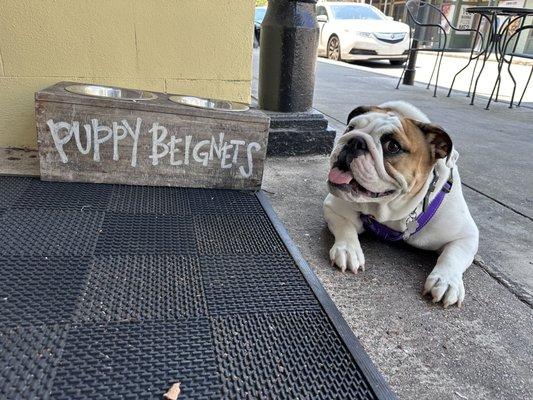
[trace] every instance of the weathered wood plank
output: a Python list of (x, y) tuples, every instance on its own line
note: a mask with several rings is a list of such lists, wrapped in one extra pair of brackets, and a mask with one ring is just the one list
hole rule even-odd
[(265, 115), (255, 110), (242, 113), (211, 111), (176, 105), (168, 100), (165, 94), (157, 93), (159, 104), (146, 106), (145, 102), (103, 99), (74, 95), (62, 89), (67, 83), (63, 83), (36, 94), (36, 112), (41, 178), (45, 180), (52, 180), (145, 185), (248, 189), (259, 189), (261, 184), (268, 137), (269, 120)]
[(0, 175), (10, 175), (33, 176), (39, 176), (39, 154), (36, 150), (21, 148), (0, 148)]

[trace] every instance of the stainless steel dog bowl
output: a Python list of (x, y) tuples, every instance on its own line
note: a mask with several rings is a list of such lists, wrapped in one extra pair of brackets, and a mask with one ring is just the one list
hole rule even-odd
[(80, 85), (72, 85), (65, 87), (65, 90), (76, 94), (94, 97), (109, 98), (127, 100), (150, 100), (157, 99), (157, 96), (153, 93), (145, 91), (132, 89), (128, 89), (104, 86), (78, 84)]
[(189, 96), (177, 95), (169, 96), (169, 100), (179, 104), (199, 108), (219, 110), (232, 111), (245, 111), (249, 109), (249, 106), (243, 103), (234, 102), (225, 100), (211, 99)]

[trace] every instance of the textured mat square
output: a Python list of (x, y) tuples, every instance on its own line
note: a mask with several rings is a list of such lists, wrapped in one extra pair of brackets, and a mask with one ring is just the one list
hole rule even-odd
[(224, 380), (223, 393), (225, 399), (245, 398), (292, 399), (371, 399), (375, 398), (363, 374), (353, 361), (352, 357), (340, 340), (324, 314), (320, 312), (299, 313), (240, 315), (214, 318), (212, 322), (220, 370)]
[(298, 269), (293, 265), (293, 260), (285, 254), (257, 255), (249, 254), (244, 255), (236, 254), (232, 255), (222, 255), (202, 256), (200, 259), (208, 307), (211, 315), (241, 313), (270, 312), (305, 310), (320, 310), (320, 305)]
[(0, 329), (0, 399), (48, 399), (50, 390), (55, 376), (56, 368), (60, 358), (66, 332), (64, 328), (56, 325), (36, 326), (5, 328)]
[(99, 185), (88, 183), (75, 183), (49, 182), (33, 179), (24, 192), (13, 204), (13, 207), (22, 208), (29, 208), (60, 209), (78, 211), (105, 211), (107, 207), (113, 186), (109, 185)]
[(164, 391), (177, 381), (181, 382), (182, 393), (179, 400), (191, 398), (198, 399), (219, 399), (220, 385), (208, 319), (195, 319), (158, 323), (117, 323), (102, 325), (84, 325), (72, 327), (68, 333), (60, 364), (57, 370), (51, 398), (56, 399), (111, 399), (116, 398), (161, 399)]
[(0, 216), (0, 255), (37, 255), (42, 256), (65, 255), (79, 256), (93, 253), (98, 237), (104, 214), (96, 212), (33, 209), (25, 210), (9, 209)]
[(250, 254), (273, 253), (279, 253), (285, 251), (282, 243), (267, 217), (261, 214), (257, 215), (242, 215), (223, 214), (219, 215), (194, 215), (194, 223), (200, 253), (207, 254), (232, 253), (246, 253)]
[(134, 186), (118, 185), (114, 187), (109, 204), (108, 210), (116, 212), (127, 213), (148, 213), (171, 214), (180, 214), (189, 212), (189, 205), (187, 193), (187, 189), (164, 187), (152, 187)]
[(221, 189), (214, 190), (196, 189), (189, 189), (189, 200), (192, 212), (202, 214), (221, 214), (225, 213), (234, 214), (263, 214), (264, 212), (257, 198), (253, 193)]
[(24, 191), (27, 187), (32, 182), (32, 178), (9, 176), (0, 176), (0, 209), (11, 205)]
[(48, 257), (0, 257), (0, 326), (23, 325), (34, 325), (67, 322), (72, 320), (81, 293), (86, 284), (90, 263), (90, 258), (72, 258), (52, 256)]
[(193, 317), (207, 314), (200, 266), (197, 257), (173, 255), (124, 255), (120, 256), (97, 256), (93, 259), (86, 288), (82, 294), (76, 320), (100, 322), (113, 321), (168, 320), (181, 317)]
[(107, 212), (105, 217), (96, 248), (96, 254), (102, 255), (111, 254), (193, 254), (197, 252), (196, 242), (192, 218), (188, 216), (153, 214), (124, 214)]

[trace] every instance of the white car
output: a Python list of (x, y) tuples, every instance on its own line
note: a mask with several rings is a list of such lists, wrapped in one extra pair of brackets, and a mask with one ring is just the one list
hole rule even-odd
[(389, 60), (392, 65), (401, 65), (406, 61), (410, 45), (409, 40), (409, 25), (392, 20), (375, 7), (362, 3), (324, 2), (318, 2), (317, 7), (317, 19), (320, 29), (318, 52), (319, 56), (324, 56), (333, 60), (361, 60), (382, 59)]

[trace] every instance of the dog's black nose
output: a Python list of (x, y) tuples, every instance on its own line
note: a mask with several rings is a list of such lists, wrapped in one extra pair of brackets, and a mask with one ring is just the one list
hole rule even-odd
[(360, 137), (356, 137), (349, 140), (345, 145), (339, 154), (335, 166), (344, 171), (349, 171), (350, 167), (349, 166), (353, 160), (353, 159), (365, 154), (369, 151), (366, 141)]
[(367, 145), (366, 140), (360, 137), (355, 137), (357, 138), (352, 138), (348, 143), (347, 145), (351, 145), (353, 148), (354, 158), (356, 158), (368, 152), (368, 148)]

